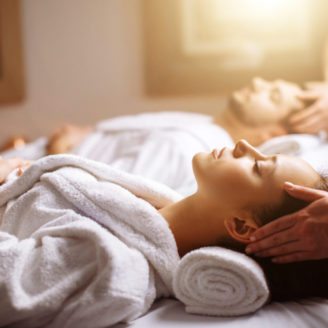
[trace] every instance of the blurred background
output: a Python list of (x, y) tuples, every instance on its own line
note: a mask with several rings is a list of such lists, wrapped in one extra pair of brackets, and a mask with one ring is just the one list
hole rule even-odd
[[(4, 96), (0, 104), (0, 144), (5, 143), (10, 136), (21, 134), (32, 140), (39, 136), (47, 135), (64, 122), (83, 124), (93, 124), (104, 118), (147, 111), (178, 110), (212, 114), (223, 108), (231, 91), (244, 85), (254, 76), (261, 76), (268, 79), (282, 78), (302, 84), (306, 81), (327, 79), (328, 55), (326, 38), (328, 34), (328, 1), (322, 0), (87, 0), (0, 0), (1, 47), (0, 79), (6, 79), (8, 74), (10, 83), (17, 85), (17, 94), (10, 99)], [(9, 28), (2, 25), (10, 20), (7, 12), (17, 10), (18, 14), (15, 25)], [(17, 4), (17, 8), (7, 8), (5, 3)], [(8, 47), (19, 54), (6, 53)], [(17, 72), (12, 76), (8, 73), (11, 69)], [(15, 36), (7, 36), (15, 30)], [(7, 66), (6, 57), (12, 64)], [(13, 39), (19, 43), (13, 46)]]

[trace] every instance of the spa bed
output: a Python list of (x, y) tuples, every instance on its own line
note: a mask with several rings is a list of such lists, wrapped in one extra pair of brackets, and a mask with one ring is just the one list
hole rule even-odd
[[(260, 328), (264, 327), (268, 328), (285, 327), (314, 327), (319, 328), (328, 326), (328, 300), (324, 299), (314, 299), (300, 300), (296, 302), (272, 303), (266, 305), (255, 313), (234, 317), (224, 317), (208, 316), (186, 313), (184, 305), (180, 301), (173, 299), (160, 299), (154, 303), (148, 313), (141, 317), (127, 324), (118, 324), (114, 327), (154, 327), (158, 328), (163, 327), (217, 327), (230, 328), (234, 327), (243, 328)], [(279, 152), (299, 156), (307, 161), (317, 169), (323, 171), (326, 167), (326, 160), (328, 157), (328, 143), (318, 136), (298, 135), (291, 135), (274, 138), (258, 148), (268, 154)], [(3, 157), (20, 156), (28, 159), (33, 158), (38, 158), (44, 154), (46, 142), (46, 138), (41, 138), (21, 149), (7, 151), (1, 154)], [(154, 158), (164, 169), (166, 161), (161, 158)], [(120, 126), (120, 130), (124, 129), (124, 124)], [(192, 188), (188, 190), (192, 193)], [(134, 119), (133, 124), (136, 123)]]
[(128, 324), (118, 324), (113, 327), (118, 328), (125, 328), (129, 327), (138, 328), (153, 327), (160, 328), (164, 328), (168, 327), (173, 328), (210, 328), (214, 327), (231, 328), (274, 328), (278, 327), (301, 328), (326, 328), (328, 324), (327, 316), (328, 306), (328, 300), (324, 300), (320, 299), (316, 300), (303, 300), (295, 302), (291, 302), (279, 303), (275, 302), (267, 305), (255, 313), (237, 317), (216, 317), (196, 315), (189, 314), (185, 312), (183, 304), (177, 300), (169, 299), (165, 299), (155, 302), (150, 310), (147, 314)]

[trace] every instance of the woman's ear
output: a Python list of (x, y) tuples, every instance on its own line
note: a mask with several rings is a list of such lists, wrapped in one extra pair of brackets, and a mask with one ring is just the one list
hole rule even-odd
[(224, 222), (225, 227), (232, 238), (238, 241), (246, 244), (251, 242), (250, 239), (249, 239), (253, 232), (255, 232), (259, 227), (252, 218), (244, 218), (232, 217), (234, 218), (225, 219)]

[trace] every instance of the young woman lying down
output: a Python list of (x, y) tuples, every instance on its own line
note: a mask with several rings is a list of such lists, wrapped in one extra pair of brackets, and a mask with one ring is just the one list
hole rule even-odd
[[(301, 159), (281, 155), (264, 156), (244, 141), (239, 141), (233, 149), (225, 148), (208, 153), (197, 153), (193, 159), (193, 167), (198, 186), (196, 193), (184, 199), (167, 187), (152, 181), (114, 169), (107, 165), (71, 155), (59, 155), (42, 158), (34, 163), (18, 176), (10, 175), (8, 180), (0, 186), (0, 214), (1, 220), (0, 243), (0, 325), (14, 324), (23, 327), (105, 327), (119, 322), (133, 320), (146, 312), (156, 298), (174, 296), (172, 284), (173, 275), (181, 256), (199, 247), (219, 245), (241, 251), (249, 241), (249, 235), (260, 226), (277, 217), (304, 207), (305, 203), (292, 198), (285, 193), (282, 186), (285, 181), (314, 188), (327, 190), (326, 180)], [(327, 280), (327, 261), (311, 261), (285, 265), (273, 263), (269, 260), (261, 260), (260, 264), (267, 278), (273, 301), (314, 296), (326, 297), (328, 293)], [(2, 178), (14, 167), (21, 167), (26, 163), (1, 160), (0, 171)]]

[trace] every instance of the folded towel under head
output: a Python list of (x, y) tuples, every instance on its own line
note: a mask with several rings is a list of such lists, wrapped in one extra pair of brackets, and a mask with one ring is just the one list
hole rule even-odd
[(186, 312), (197, 314), (224, 316), (233, 316), (242, 315), (254, 312), (263, 306), (269, 300), (269, 291), (264, 274), (260, 266), (251, 258), (243, 254), (227, 249), (220, 247), (204, 247), (191, 252), (183, 257), (175, 273), (173, 285), (175, 296), (186, 305)]
[(277, 137), (270, 139), (257, 147), (261, 152), (267, 155), (278, 154), (284, 154), (294, 156), (299, 156), (304, 154), (307, 152), (322, 146), (326, 139), (326, 136), (324, 132), (320, 132), (318, 135), (300, 134), (293, 134), (285, 135)]

